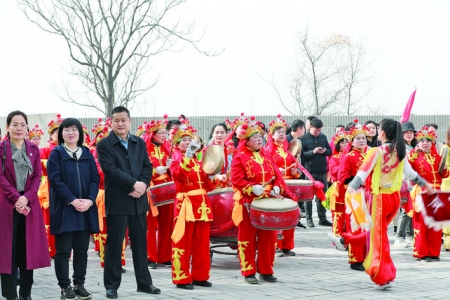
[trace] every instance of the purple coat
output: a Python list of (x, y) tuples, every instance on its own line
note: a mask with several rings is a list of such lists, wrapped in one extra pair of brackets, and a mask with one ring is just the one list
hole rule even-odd
[[(24, 196), (29, 200), (30, 213), (26, 218), (26, 253), (27, 269), (30, 270), (50, 266), (50, 259), (48, 249), (48, 244), (46, 236), (43, 218), (37, 193), (39, 188), (42, 171), (39, 148), (35, 145), (25, 141), (26, 152), (31, 162), (34, 172), (27, 177)], [(3, 160), (0, 159), (0, 246), (0, 274), (11, 274), (12, 264), (12, 232), (14, 205), (20, 195), (16, 188), (16, 178), (14, 168), (14, 164), (11, 157), (12, 153), (9, 140), (0, 142), (0, 157), (2, 159), (6, 143), (6, 156), (4, 172), (2, 170)]]

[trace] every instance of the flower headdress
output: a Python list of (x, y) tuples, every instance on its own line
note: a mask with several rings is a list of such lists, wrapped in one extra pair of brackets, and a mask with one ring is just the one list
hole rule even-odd
[(277, 117), (277, 119), (272, 121), (271, 122), (269, 125), (269, 131), (272, 135), (276, 128), (281, 127), (285, 129), (289, 126), (288, 125), (285, 120), (281, 118), (281, 114), (278, 114)]
[(112, 128), (111, 123), (111, 119), (107, 118), (105, 122), (102, 122), (102, 118), (98, 118), (98, 124), (94, 125), (92, 132), (94, 132), (94, 138), (92, 142), (91, 146), (95, 145), (102, 139), (108, 136), (109, 134), (110, 129)]
[(358, 119), (355, 119), (354, 121), (355, 125), (348, 131), (348, 140), (351, 142), (355, 136), (359, 134), (363, 134), (366, 136), (368, 136), (369, 132), (369, 130), (366, 125), (362, 125), (358, 123)]
[(38, 137), (40, 139), (44, 134), (44, 132), (40, 129), (38, 124), (36, 124), (28, 133), (28, 137), (30, 140), (35, 137)]
[(248, 139), (255, 134), (264, 132), (264, 126), (260, 121), (256, 121), (255, 115), (250, 117), (250, 122), (244, 123), (241, 128), (242, 140), (244, 140)]
[(174, 143), (178, 144), (179, 142), (180, 144), (181, 139), (186, 136), (191, 136), (189, 137), (194, 138), (194, 134), (196, 131), (190, 124), (188, 119), (181, 119), (181, 125), (177, 127), (176, 126), (176, 131), (173, 138)]
[(349, 140), (349, 133), (343, 128), (341, 128), (332, 138), (334, 146), (335, 145), (337, 145), (340, 140), (345, 139)]
[(52, 131), (53, 131), (59, 127), (63, 120), (61, 117), (61, 114), (58, 113), (56, 116), (57, 118), (55, 120), (51, 120), (48, 124), (48, 134), (51, 135)]
[(417, 131), (416, 136), (417, 141), (419, 141), (423, 139), (427, 139), (431, 141), (434, 144), (438, 136), (437, 135), (435, 131), (431, 131), (428, 126), (424, 126), (421, 130)]

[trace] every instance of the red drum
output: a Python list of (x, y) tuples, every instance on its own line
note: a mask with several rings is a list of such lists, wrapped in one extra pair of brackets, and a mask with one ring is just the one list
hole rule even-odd
[(234, 205), (234, 201), (233, 199), (234, 192), (232, 188), (220, 188), (212, 191), (207, 194), (210, 200), (213, 216), (213, 220), (210, 224), (210, 237), (214, 239), (222, 239), (237, 240), (238, 232), (238, 228), (234, 224), (232, 220), (232, 213)]
[(314, 189), (314, 185), (313, 181), (308, 180), (294, 179), (288, 179), (284, 181), (286, 182), (286, 184), (291, 192), (292, 193), (297, 197), (298, 202), (310, 201), (314, 199), (315, 194)]
[(174, 203), (174, 200), (176, 196), (176, 192), (175, 187), (173, 182), (166, 182), (161, 184), (150, 187), (151, 196), (153, 204), (156, 207), (168, 204)]
[(284, 230), (294, 228), (298, 223), (300, 212), (297, 202), (287, 198), (262, 198), (264, 199), (253, 200), (250, 209), (250, 219), (253, 226), (259, 229), (270, 230)]

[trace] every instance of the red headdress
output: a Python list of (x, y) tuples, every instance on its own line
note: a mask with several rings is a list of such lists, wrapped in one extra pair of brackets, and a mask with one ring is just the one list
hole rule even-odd
[(55, 120), (51, 120), (48, 124), (48, 134), (51, 135), (52, 131), (59, 127), (63, 120), (61, 117), (61, 114), (58, 113)]
[(111, 124), (111, 119), (109, 118), (104, 122), (102, 122), (102, 118), (98, 118), (98, 124), (95, 124), (92, 130), (93, 133), (94, 131), (94, 138), (92, 141), (90, 146), (94, 146), (103, 138), (107, 137), (112, 127)]
[(33, 128), (29, 130), (28, 134), (28, 138), (31, 140), (32, 138), (37, 137), (40, 139), (44, 134), (44, 132), (40, 129), (38, 124), (36, 124)]

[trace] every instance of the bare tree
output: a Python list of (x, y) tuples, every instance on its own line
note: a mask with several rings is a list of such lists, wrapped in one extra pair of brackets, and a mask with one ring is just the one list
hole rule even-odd
[(348, 37), (338, 34), (334, 34), (328, 37), (320, 39), (311, 39), (307, 30), (299, 34), (298, 40), (299, 50), (297, 64), (293, 72), (291, 84), (289, 88), (289, 99), (283, 98), (273, 81), (264, 80), (276, 90), (279, 99), (288, 112), (294, 115), (327, 115), (344, 114), (351, 115), (358, 111), (362, 99), (369, 92), (371, 75), (367, 75), (370, 63), (366, 63), (366, 47), (361, 43), (354, 44)]
[[(86, 89), (81, 96), (75, 97), (66, 84), (64, 88), (66, 96), (59, 96), (62, 100), (97, 109), (107, 115), (113, 107), (118, 105), (127, 106), (132, 105), (137, 97), (152, 88), (159, 80), (157, 76), (151, 83), (143, 82), (143, 74), (148, 70), (147, 66), (150, 59), (164, 51), (178, 51), (177, 45), (180, 41), (192, 46), (201, 53), (207, 55), (214, 55), (218, 53), (202, 51), (197, 45), (202, 36), (196, 39), (192, 36), (194, 32), (194, 23), (182, 27), (178, 21), (173, 23), (167, 20), (169, 13), (187, 0), (18, 0), (19, 5), (29, 20), (36, 24), (44, 31), (61, 36), (67, 44), (72, 64), (68, 73), (76, 76)], [(103, 105), (99, 105), (99, 97)]]

